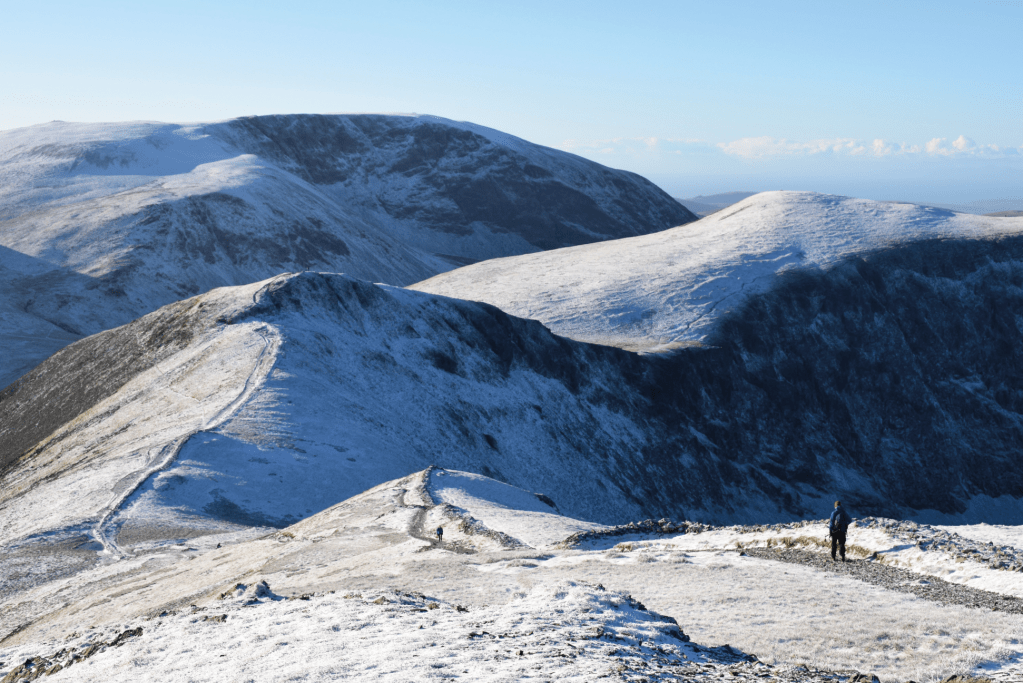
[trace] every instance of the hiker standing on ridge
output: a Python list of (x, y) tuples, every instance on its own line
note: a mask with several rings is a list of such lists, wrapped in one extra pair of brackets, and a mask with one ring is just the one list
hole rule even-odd
[(830, 518), (829, 525), (829, 534), (831, 538), (831, 556), (833, 561), (836, 560), (836, 549), (840, 551), (842, 562), (846, 562), (845, 553), (846, 535), (848, 527), (852, 521), (851, 518), (842, 506), (841, 501), (835, 501), (835, 508)]
[(438, 542), (441, 543), (443, 542), (443, 528), (444, 527), (440, 526), (436, 529), (436, 534)]

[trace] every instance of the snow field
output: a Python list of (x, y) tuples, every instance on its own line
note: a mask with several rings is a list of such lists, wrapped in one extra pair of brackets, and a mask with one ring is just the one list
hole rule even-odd
[(556, 513), (552, 507), (542, 501), (534, 494), (480, 475), (456, 471), (434, 470), (428, 484), (430, 492), (438, 502), (444, 502), (467, 511), (473, 517), (489, 528), (497, 530), (525, 545), (538, 548), (554, 545), (574, 533), (606, 528), (602, 525), (572, 519)]
[(674, 617), (693, 641), (706, 646), (730, 645), (770, 663), (836, 670), (850, 669), (877, 674), (884, 681), (931, 683), (952, 674), (970, 672), (979, 664), (1023, 676), (1019, 662), (1023, 655), (1023, 619), (1016, 615), (940, 605), (908, 594), (892, 592), (845, 577), (824, 574), (805, 567), (740, 556), (734, 551), (681, 552), (668, 546), (661, 549), (635, 546), (633, 550), (588, 551), (535, 561), (534, 579), (547, 581), (556, 576), (572, 576), (620, 590), (625, 586), (650, 609)]
[[(805, 568), (742, 557), (733, 552), (646, 552), (628, 550), (522, 554), (512, 559), (428, 553), (401, 561), (392, 574), (358, 571), (337, 577), (332, 585), (339, 594), (362, 594), (364, 604), (334, 602), (320, 609), (303, 600), (273, 603), (273, 611), (232, 613), (215, 599), (199, 603), (205, 609), (186, 622), (170, 620), (143, 651), (120, 648), (109, 665), (97, 656), (95, 674), (86, 665), (69, 680), (123, 680), (156, 669), (165, 680), (185, 680), (196, 671), (219, 671), (216, 661), (225, 650), (249, 678), (213, 677), (209, 680), (261, 680), (260, 667), (268, 667), (267, 652), (294, 667), (274, 671), (280, 680), (303, 672), (313, 680), (331, 676), (354, 676), (375, 680), (400, 680), (401, 675), (427, 679), (432, 668), (487, 680), (512, 680), (525, 674), (565, 678), (577, 672), (581, 680), (606, 673), (613, 663), (602, 649), (583, 651), (566, 640), (591, 625), (578, 619), (582, 606), (554, 616), (524, 609), (523, 598), (569, 582), (606, 585), (612, 594), (626, 589), (653, 611), (676, 617), (683, 630), (701, 647), (728, 645), (782, 667), (805, 664), (813, 668), (870, 671), (889, 681), (914, 680), (927, 683), (986, 664), (991, 670), (1018, 671), (1023, 624), (1017, 616), (940, 605), (840, 577), (826, 576)], [(436, 631), (423, 633), (431, 622), (397, 623), (400, 615), (382, 615), (371, 601), (382, 596), (394, 600), (381, 586), (441, 595), (449, 616), (438, 622)], [(549, 641), (516, 641), (518, 648), (544, 656), (525, 668), (499, 648), (481, 649), (467, 637), (470, 631), (498, 633), (500, 626), (518, 619), (523, 631), (548, 632)], [(346, 630), (358, 630), (359, 648), (348, 640), (333, 659), (327, 629), (339, 622)], [(40, 653), (38, 641), (1, 656), (12, 661)], [(545, 663), (559, 652), (577, 656), (566, 669)], [(196, 619), (228, 613), (227, 624), (210, 624)], [(467, 605), (472, 622), (451, 608), (456, 604)], [(650, 661), (651, 652), (629, 654)], [(384, 667), (390, 651), (392, 669)], [(438, 642), (438, 632), (451, 643)], [(178, 663), (195, 661), (200, 668)]]
[[(189, 680), (188, 675), (214, 680), (269, 680), (269, 652), (287, 667), (278, 676), (399, 680), (445, 673), (483, 680), (515, 680), (528, 676), (591, 680), (621, 665), (650, 677), (659, 658), (671, 659), (670, 652), (630, 649), (636, 642), (615, 640), (616, 656), (577, 635), (612, 610), (594, 605), (598, 583), (611, 595), (630, 594), (655, 613), (674, 617), (696, 646), (731, 646), (783, 668), (801, 664), (828, 669), (870, 671), (887, 681), (931, 683), (949, 674), (980, 670), (1011, 676), (1023, 675), (1023, 622), (1015, 615), (940, 604), (806, 567), (741, 556), (734, 548), (743, 535), (733, 530), (652, 539), (620, 538), (591, 549), (506, 549), (486, 536), (458, 534), (445, 512), (451, 504), (438, 500), (438, 490), (496, 533), (519, 533), (526, 523), (508, 504), (534, 502), (527, 493), (469, 474), (434, 470), (383, 484), (270, 536), (217, 549), (199, 541), (140, 553), (22, 591), (0, 611), (0, 631), (7, 633), (26, 621), (33, 624), (5, 641), (0, 661), (58, 652), (68, 634), (94, 624), (110, 637), (136, 624), (146, 629), (139, 644), (112, 648), (67, 673), (68, 680), (128, 680), (156, 670), (162, 680)], [(265, 580), (278, 596), (336, 593), (312, 600), (268, 601), (250, 608), (236, 604), (253, 596), (229, 589), (239, 583), (251, 586)], [(470, 632), (511, 633), (512, 626), (531, 633), (519, 647), (503, 648), (500, 638), (468, 637)], [(397, 604), (394, 592), (427, 596), (442, 609)], [(606, 617), (639, 634), (645, 627), (619, 615)], [(446, 524), (443, 546), (431, 540), (434, 522)], [(525, 664), (504, 649), (543, 654)], [(231, 679), (221, 654), (247, 672)], [(179, 614), (146, 622), (138, 619), (164, 611)], [(225, 624), (197, 621), (228, 613)], [(564, 592), (567, 607), (550, 596)], [(380, 596), (393, 604), (372, 604)], [(191, 615), (191, 603), (203, 610)]]
[[(569, 582), (535, 588), (500, 606), (470, 608), (436, 601), (420, 594), (393, 592), (332, 594), (285, 601), (269, 592), (241, 590), (223, 603), (139, 622), (143, 633), (56, 673), (51, 681), (161, 680), (170, 683), (189, 681), (316, 681), (339, 680), (382, 681), (436, 680), (513, 681), (525, 678), (590, 681), (608, 674), (673, 669), (707, 658), (683, 643), (676, 625), (641, 609), (624, 594)], [(65, 651), (59, 658), (39, 652), (40, 644), (0, 651), (3, 674), (30, 657), (48, 657), (50, 665), (67, 662), (69, 652), (83, 653), (92, 643), (112, 641), (115, 631), (95, 631), (47, 646)]]
[(976, 541), (998, 545), (1007, 545), (1016, 548), (1023, 548), (1023, 526), (1016, 526), (981, 524), (972, 525), (940, 526), (935, 527)]

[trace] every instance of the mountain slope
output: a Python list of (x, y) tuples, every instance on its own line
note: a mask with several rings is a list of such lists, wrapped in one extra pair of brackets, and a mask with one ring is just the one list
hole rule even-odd
[[(457, 672), (475, 679), (505, 681), (539, 673), (554, 680), (595, 680), (610, 671), (648, 677), (652, 671), (682, 678), (818, 683), (847, 678), (850, 669), (873, 671), (893, 680), (941, 680), (948, 675), (981, 672), (1006, 680), (1018, 680), (1021, 629), (1017, 596), (1023, 594), (1018, 547), (1005, 545), (1004, 532), (986, 530), (999, 546), (975, 543), (944, 531), (891, 520), (858, 520), (851, 531), (855, 549), (848, 564), (821, 563), (824, 529), (819, 520), (787, 525), (639, 532), (600, 538), (574, 545), (525, 545), (518, 537), (541, 529), (553, 536), (595, 526), (558, 515), (528, 492), (470, 473), (432, 468), (376, 486), (274, 534), (232, 544), (212, 535), (162, 547), (138, 548), (116, 561), (92, 549), (45, 546), (45, 542), (0, 547), (0, 674), (58, 673), (58, 680), (136, 680), (140, 677), (185, 680), (279, 679), (282, 671), (307, 680), (410, 680)], [(806, 557), (807, 563), (777, 565), (770, 543)], [(835, 674), (790, 667), (810, 659)], [(89, 566), (68, 567), (68, 557), (92, 555)], [(438, 524), (445, 528), (443, 542), (431, 535)], [(834, 632), (843, 633), (843, 647), (834, 646)], [(861, 559), (874, 552), (884, 562)], [(1014, 571), (996, 570), (1011, 560)]]
[(928, 239), (955, 239), (1018, 234), (1023, 230), (1023, 220), (976, 217), (933, 208), (796, 192), (765, 192), (748, 198), (729, 208), (685, 227), (620, 241), (495, 260), (462, 268), (413, 285), (412, 289), (487, 302), (517, 316), (539, 320), (556, 333), (575, 339), (645, 351), (659, 351), (697, 342), (712, 334), (718, 321), (751, 295), (768, 291), (778, 282), (777, 274), (796, 269), (826, 269), (850, 257)]
[(188, 529), (220, 531), (289, 524), (392, 477), (434, 464), (484, 473), (536, 491), (560, 490), (568, 497), (560, 509), (583, 519), (625, 519), (641, 514), (643, 493), (632, 483), (613, 474), (622, 464), (642, 461), (635, 448), (646, 439), (641, 395), (617, 395), (626, 373), (640, 371), (629, 353), (560, 340), (538, 324), (514, 319), (491, 307), (369, 284), (339, 275), (302, 274), (237, 288), (220, 289), (160, 310), (133, 323), (70, 345), (0, 394), (0, 462), (7, 467), (0, 496), (0, 537), (7, 541), (57, 530), (73, 535), (89, 531), (115, 552), (122, 532), (135, 543)]
[(430, 116), (261, 116), (207, 124), (71, 124), (59, 122), (0, 133), (0, 327), (0, 338), (14, 350), (0, 359), (0, 387), (8, 383), (68, 341), (120, 325), (161, 306), (220, 286), (245, 284), (285, 272), (316, 270), (345, 272), (361, 279), (406, 284), (475, 260), (647, 233), (694, 220), (693, 214), (644, 179), (478, 126)]
[(782, 520), (819, 514), (838, 496), (858, 513), (974, 520), (986, 511), (1004, 523), (1023, 518), (1023, 483), (1015, 465), (1023, 438), (1023, 345), (1023, 237), (925, 241), (848, 258), (822, 271), (792, 271), (721, 319), (708, 345), (670, 354), (641, 355), (557, 338), (536, 322), (513, 318), (490, 306), (366, 283), (343, 276), (306, 274), (208, 293), (66, 348), (0, 395), (0, 456), (8, 468), (0, 488), (0, 537), (8, 542), (42, 533), (93, 534), (111, 550), (164, 538), (286, 525), (385, 480), (434, 464), (489, 476), (528, 490), (550, 493), (562, 514), (603, 523), (662, 516), (717, 521)]

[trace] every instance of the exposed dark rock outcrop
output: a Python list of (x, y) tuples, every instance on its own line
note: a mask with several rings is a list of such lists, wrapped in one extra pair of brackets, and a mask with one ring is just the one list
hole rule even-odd
[(441, 119), (367, 115), (330, 116), (296, 115), (239, 118), (211, 130), (244, 150), (271, 160), (312, 184), (333, 187), (334, 192), (348, 191), (362, 184), (381, 188), (374, 200), (393, 220), (413, 222), (419, 232), (434, 231), (467, 236), (481, 224), (496, 232), (517, 235), (538, 249), (548, 249), (642, 234), (694, 221), (696, 216), (644, 178), (631, 173), (609, 169), (562, 152), (537, 146), (480, 127), (456, 125)]

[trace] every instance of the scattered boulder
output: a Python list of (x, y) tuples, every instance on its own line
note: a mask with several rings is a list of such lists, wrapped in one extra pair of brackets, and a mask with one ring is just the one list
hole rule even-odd
[(880, 683), (879, 679), (876, 675), (872, 674), (857, 673), (848, 679), (848, 683)]
[(251, 585), (239, 583), (232, 588), (220, 594), (217, 598), (222, 600), (231, 598), (242, 599), (245, 604), (257, 604), (263, 600), (267, 600), (276, 601), (285, 599), (284, 597), (274, 593), (265, 580), (263, 580)]
[(119, 634), (114, 640), (110, 642), (110, 646), (115, 647), (119, 647), (125, 643), (129, 638), (141, 636), (143, 632), (143, 630), (140, 626), (135, 628), (126, 630)]
[(0, 683), (19, 683), (23, 681), (32, 681), (44, 676), (49, 676), (87, 659), (109, 647), (119, 647), (131, 638), (141, 636), (144, 631), (140, 626), (132, 629), (126, 629), (109, 642), (100, 641), (84, 645), (78, 652), (74, 649), (62, 649), (48, 659), (44, 657), (30, 657), (23, 663), (9, 672), (1, 679)]

